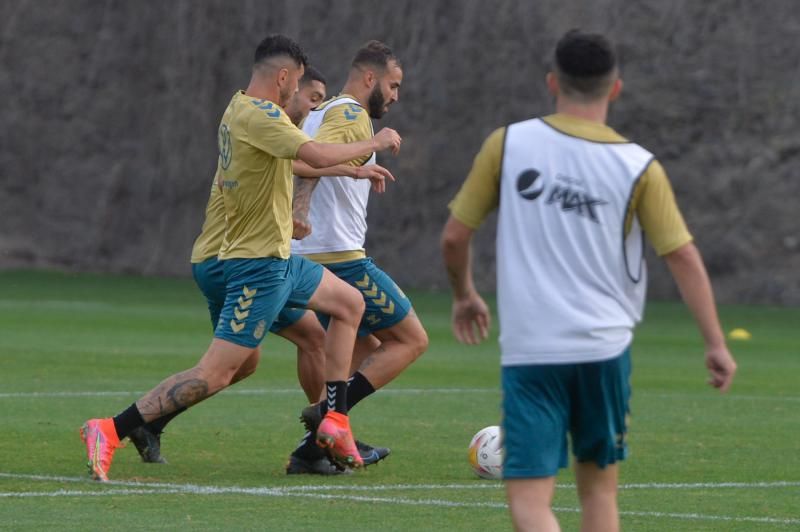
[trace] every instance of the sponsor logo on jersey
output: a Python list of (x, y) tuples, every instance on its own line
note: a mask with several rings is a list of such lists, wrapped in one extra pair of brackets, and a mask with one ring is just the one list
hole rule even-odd
[(226, 124), (221, 124), (218, 133), (218, 144), (220, 163), (223, 169), (228, 169), (232, 159), (232, 147), (229, 128)]
[(555, 184), (546, 184), (539, 171), (535, 169), (526, 169), (518, 175), (516, 185), (517, 191), (522, 198), (529, 201), (534, 201), (545, 193), (545, 205), (554, 205), (559, 207), (563, 213), (571, 212), (599, 224), (598, 208), (609, 202), (592, 196), (586, 191), (587, 186), (584, 180), (560, 173), (555, 176)]

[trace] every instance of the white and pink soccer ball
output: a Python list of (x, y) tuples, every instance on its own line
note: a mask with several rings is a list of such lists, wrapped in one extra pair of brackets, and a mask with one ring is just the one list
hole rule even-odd
[(480, 430), (472, 439), (469, 445), (468, 452), (468, 457), (470, 465), (475, 473), (480, 477), (486, 479), (498, 480), (502, 478), (502, 464), (503, 460), (502, 447), (502, 441), (500, 427), (495, 425), (486, 427)]

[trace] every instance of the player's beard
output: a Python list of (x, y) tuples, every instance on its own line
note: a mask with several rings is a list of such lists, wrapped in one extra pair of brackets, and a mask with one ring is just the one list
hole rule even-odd
[(386, 101), (380, 88), (380, 84), (376, 84), (369, 96), (367, 104), (368, 112), (371, 118), (379, 119), (383, 116), (385, 112), (384, 110)]

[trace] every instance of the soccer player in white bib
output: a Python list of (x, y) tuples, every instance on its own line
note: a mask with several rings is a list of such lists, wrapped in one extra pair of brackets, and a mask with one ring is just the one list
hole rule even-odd
[(556, 47), (553, 71), (547, 75), (547, 86), (556, 99), (556, 114), (512, 124), (490, 134), (476, 157), (470, 174), (450, 206), (451, 214), (442, 234), (442, 249), (454, 295), (452, 326), (457, 340), (474, 345), (487, 337), (490, 313), (474, 287), (469, 257), (472, 234), (491, 210), (499, 209), (496, 250), (503, 397), (504, 475), (513, 524), (517, 530), (560, 530), (551, 508), (557, 470), (567, 466), (567, 433), (571, 438), (582, 517), (582, 530), (613, 531), (619, 528), (617, 501), (617, 462), (625, 459), (630, 382), (630, 347), (634, 325), (641, 320), (645, 299), (646, 270), (643, 258), (644, 236), (666, 262), (703, 336), (710, 385), (726, 392), (737, 369), (721, 331), (711, 287), (702, 259), (683, 221), (664, 170), (652, 154), (605, 125), (609, 103), (618, 97), (622, 88), (613, 47), (604, 36), (572, 30), (563, 36)]
[[(427, 349), (428, 337), (409, 300), (389, 276), (367, 256), (364, 246), (367, 224), (367, 205), (371, 183), (335, 176), (322, 179), (300, 179), (295, 182), (293, 214), (296, 220), (308, 220), (312, 233), (301, 240), (292, 240), (292, 252), (323, 265), (335, 275), (360, 291), (366, 305), (358, 333), (347, 391), (348, 408), (352, 408), (360, 401), (395, 378)], [(400, 63), (390, 48), (379, 41), (370, 41), (357, 51), (341, 94), (313, 109), (303, 124), (303, 131), (318, 142), (353, 142), (367, 140), (373, 137), (372, 119), (380, 119), (398, 99), (403, 73)], [(311, 436), (324, 413), (324, 402), (304, 409), (303, 418), (309, 431), (290, 459), (314, 459), (317, 452)], [(381, 459), (388, 453), (388, 449), (366, 449), (357, 441), (365, 465)], [(356, 168), (375, 162), (375, 154), (349, 161)], [(321, 322), (327, 326), (327, 317), (318, 313)]]

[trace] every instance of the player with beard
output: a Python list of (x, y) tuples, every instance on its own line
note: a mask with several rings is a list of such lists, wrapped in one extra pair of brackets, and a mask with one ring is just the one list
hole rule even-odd
[[(307, 220), (313, 230), (309, 237), (292, 242), (292, 252), (323, 265), (335, 275), (360, 291), (366, 306), (358, 333), (347, 391), (347, 405), (348, 409), (394, 379), (427, 349), (428, 337), (409, 300), (388, 275), (375, 265), (364, 249), (367, 208), (370, 186), (343, 176), (296, 180), (293, 207), (294, 219)], [(373, 135), (372, 119), (380, 119), (398, 99), (403, 76), (402, 67), (390, 48), (379, 41), (370, 41), (357, 51), (341, 94), (312, 111), (304, 122), (303, 130), (318, 142), (356, 142), (370, 139)], [(308, 431), (290, 459), (290, 467), (293, 460), (314, 458), (320, 451), (314, 444), (313, 434), (329, 406), (321, 402), (305, 408), (302, 417)], [(375, 154), (351, 160), (348, 164), (357, 167), (375, 162)], [(373, 452), (378, 460), (388, 454), (388, 449), (371, 450), (360, 449), (362, 457)], [(318, 313), (323, 325), (327, 326), (328, 317)]]
[(194, 367), (169, 377), (115, 417), (89, 419), (81, 429), (81, 437), (86, 445), (89, 471), (96, 480), (107, 481), (113, 455), (121, 440), (146, 423), (201, 402), (229, 386), (236, 373), (259, 348), (268, 328), (285, 305), (309, 308), (334, 315), (325, 338), (325, 372), (327, 400), (331, 406), (317, 432), (317, 443), (330, 449), (333, 458), (356, 467), (364, 465), (353, 440), (346, 408), (347, 381), (354, 341), (364, 307), (360, 293), (315, 263), (289, 254), (292, 231), (292, 160), (298, 159), (315, 168), (329, 167), (383, 149), (399, 150), (401, 139), (396, 132), (387, 128), (368, 141), (349, 144), (317, 143), (291, 123), (284, 109), (296, 91), (308, 60), (299, 45), (286, 37), (273, 34), (257, 47), (248, 88), (233, 95), (219, 126), (218, 184), (222, 190), (226, 227), (218, 258), (223, 262), (226, 296), (210, 347)]

